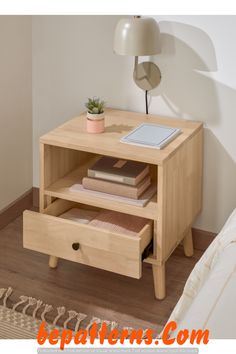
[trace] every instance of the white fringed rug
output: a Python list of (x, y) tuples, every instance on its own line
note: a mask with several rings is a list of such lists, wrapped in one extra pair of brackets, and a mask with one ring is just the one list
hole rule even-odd
[[(81, 328), (85, 328), (88, 330), (95, 321), (98, 325), (102, 322), (106, 322), (106, 323), (110, 330), (118, 327), (118, 323), (95, 317), (88, 318), (87, 314), (79, 313), (73, 310), (67, 310), (64, 306), (54, 309), (52, 305), (48, 304), (44, 304), (42, 300), (37, 299), (23, 295), (19, 297), (19, 301), (14, 304), (10, 307), (9, 300), (14, 290), (10, 286), (8, 289), (0, 288), (0, 339), (34, 339), (37, 337), (38, 329), (42, 321), (46, 321), (46, 327), (48, 332), (54, 328), (62, 329), (63, 328), (68, 328), (76, 332)], [(52, 311), (54, 319), (52, 321), (52, 316), (48, 316)], [(131, 330), (133, 328), (127, 327), (126, 328)]]

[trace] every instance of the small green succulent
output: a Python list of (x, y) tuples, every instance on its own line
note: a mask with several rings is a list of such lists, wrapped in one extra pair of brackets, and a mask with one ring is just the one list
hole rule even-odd
[(85, 105), (88, 110), (89, 113), (92, 114), (100, 114), (104, 112), (105, 105), (105, 101), (102, 100), (98, 98), (88, 98), (88, 100)]

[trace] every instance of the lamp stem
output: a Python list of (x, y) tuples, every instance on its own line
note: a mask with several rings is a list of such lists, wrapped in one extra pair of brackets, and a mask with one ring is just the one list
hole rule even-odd
[(148, 99), (147, 94), (148, 96), (148, 92), (149, 91), (145, 90), (145, 98), (146, 112), (147, 116), (149, 114), (148, 109)]
[(138, 60), (138, 56), (135, 56), (134, 69), (134, 73), (135, 79), (137, 76), (137, 72)]

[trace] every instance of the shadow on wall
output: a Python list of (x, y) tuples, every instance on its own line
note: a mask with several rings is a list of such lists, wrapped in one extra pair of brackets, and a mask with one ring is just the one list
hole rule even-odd
[[(204, 229), (218, 232), (231, 212), (236, 206), (236, 190), (235, 186), (236, 176), (236, 164), (234, 160), (235, 152), (232, 145), (235, 140), (235, 133), (232, 127), (232, 115), (236, 117), (236, 92), (231, 88), (216, 81), (209, 74), (217, 71), (217, 66), (215, 50), (212, 42), (208, 35), (200, 29), (186, 24), (163, 21), (159, 23), (161, 30), (161, 41), (162, 47), (161, 54), (149, 58), (159, 66), (162, 73), (162, 80), (160, 85), (150, 93), (150, 104), (154, 96), (161, 96), (164, 101), (173, 114), (185, 119), (191, 119), (202, 120), (208, 128), (204, 128), (204, 157), (203, 210), (197, 221), (197, 226), (204, 225)], [(191, 39), (192, 47), (181, 39), (176, 37), (173, 32), (186, 35)], [(221, 137), (219, 142), (216, 135)]]
[(195, 226), (199, 228), (204, 224), (204, 229), (215, 232), (219, 232), (232, 211), (236, 206), (236, 190), (235, 186), (236, 176), (236, 165), (234, 161), (210, 129), (206, 128), (204, 130), (204, 157), (203, 180), (203, 209), (201, 214), (199, 217)]
[[(220, 119), (220, 114), (218, 104), (217, 92), (214, 81), (206, 76), (205, 73), (217, 71), (216, 55), (212, 41), (206, 33), (195, 27), (180, 23), (166, 22), (164, 21), (159, 23), (161, 30), (167, 30), (168, 33), (161, 32), (161, 54), (152, 57), (151, 60), (155, 62), (160, 67), (162, 75), (161, 84), (151, 92), (151, 96), (161, 96), (173, 113), (179, 117), (186, 118), (199, 119), (203, 120), (207, 123), (212, 123), (216, 124)], [(180, 32), (187, 33), (191, 40), (195, 41), (192, 48), (182, 40), (171, 34), (172, 28), (178, 33)], [(193, 49), (197, 44), (201, 43), (201, 48), (197, 48), (198, 52)]]

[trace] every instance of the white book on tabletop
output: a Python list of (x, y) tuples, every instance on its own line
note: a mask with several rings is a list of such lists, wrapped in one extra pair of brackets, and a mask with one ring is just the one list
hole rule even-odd
[(128, 134), (126, 136), (122, 137), (120, 141), (123, 143), (148, 147), (153, 148), (160, 149), (164, 147), (179, 135), (181, 131), (180, 129), (151, 123), (143, 123)]

